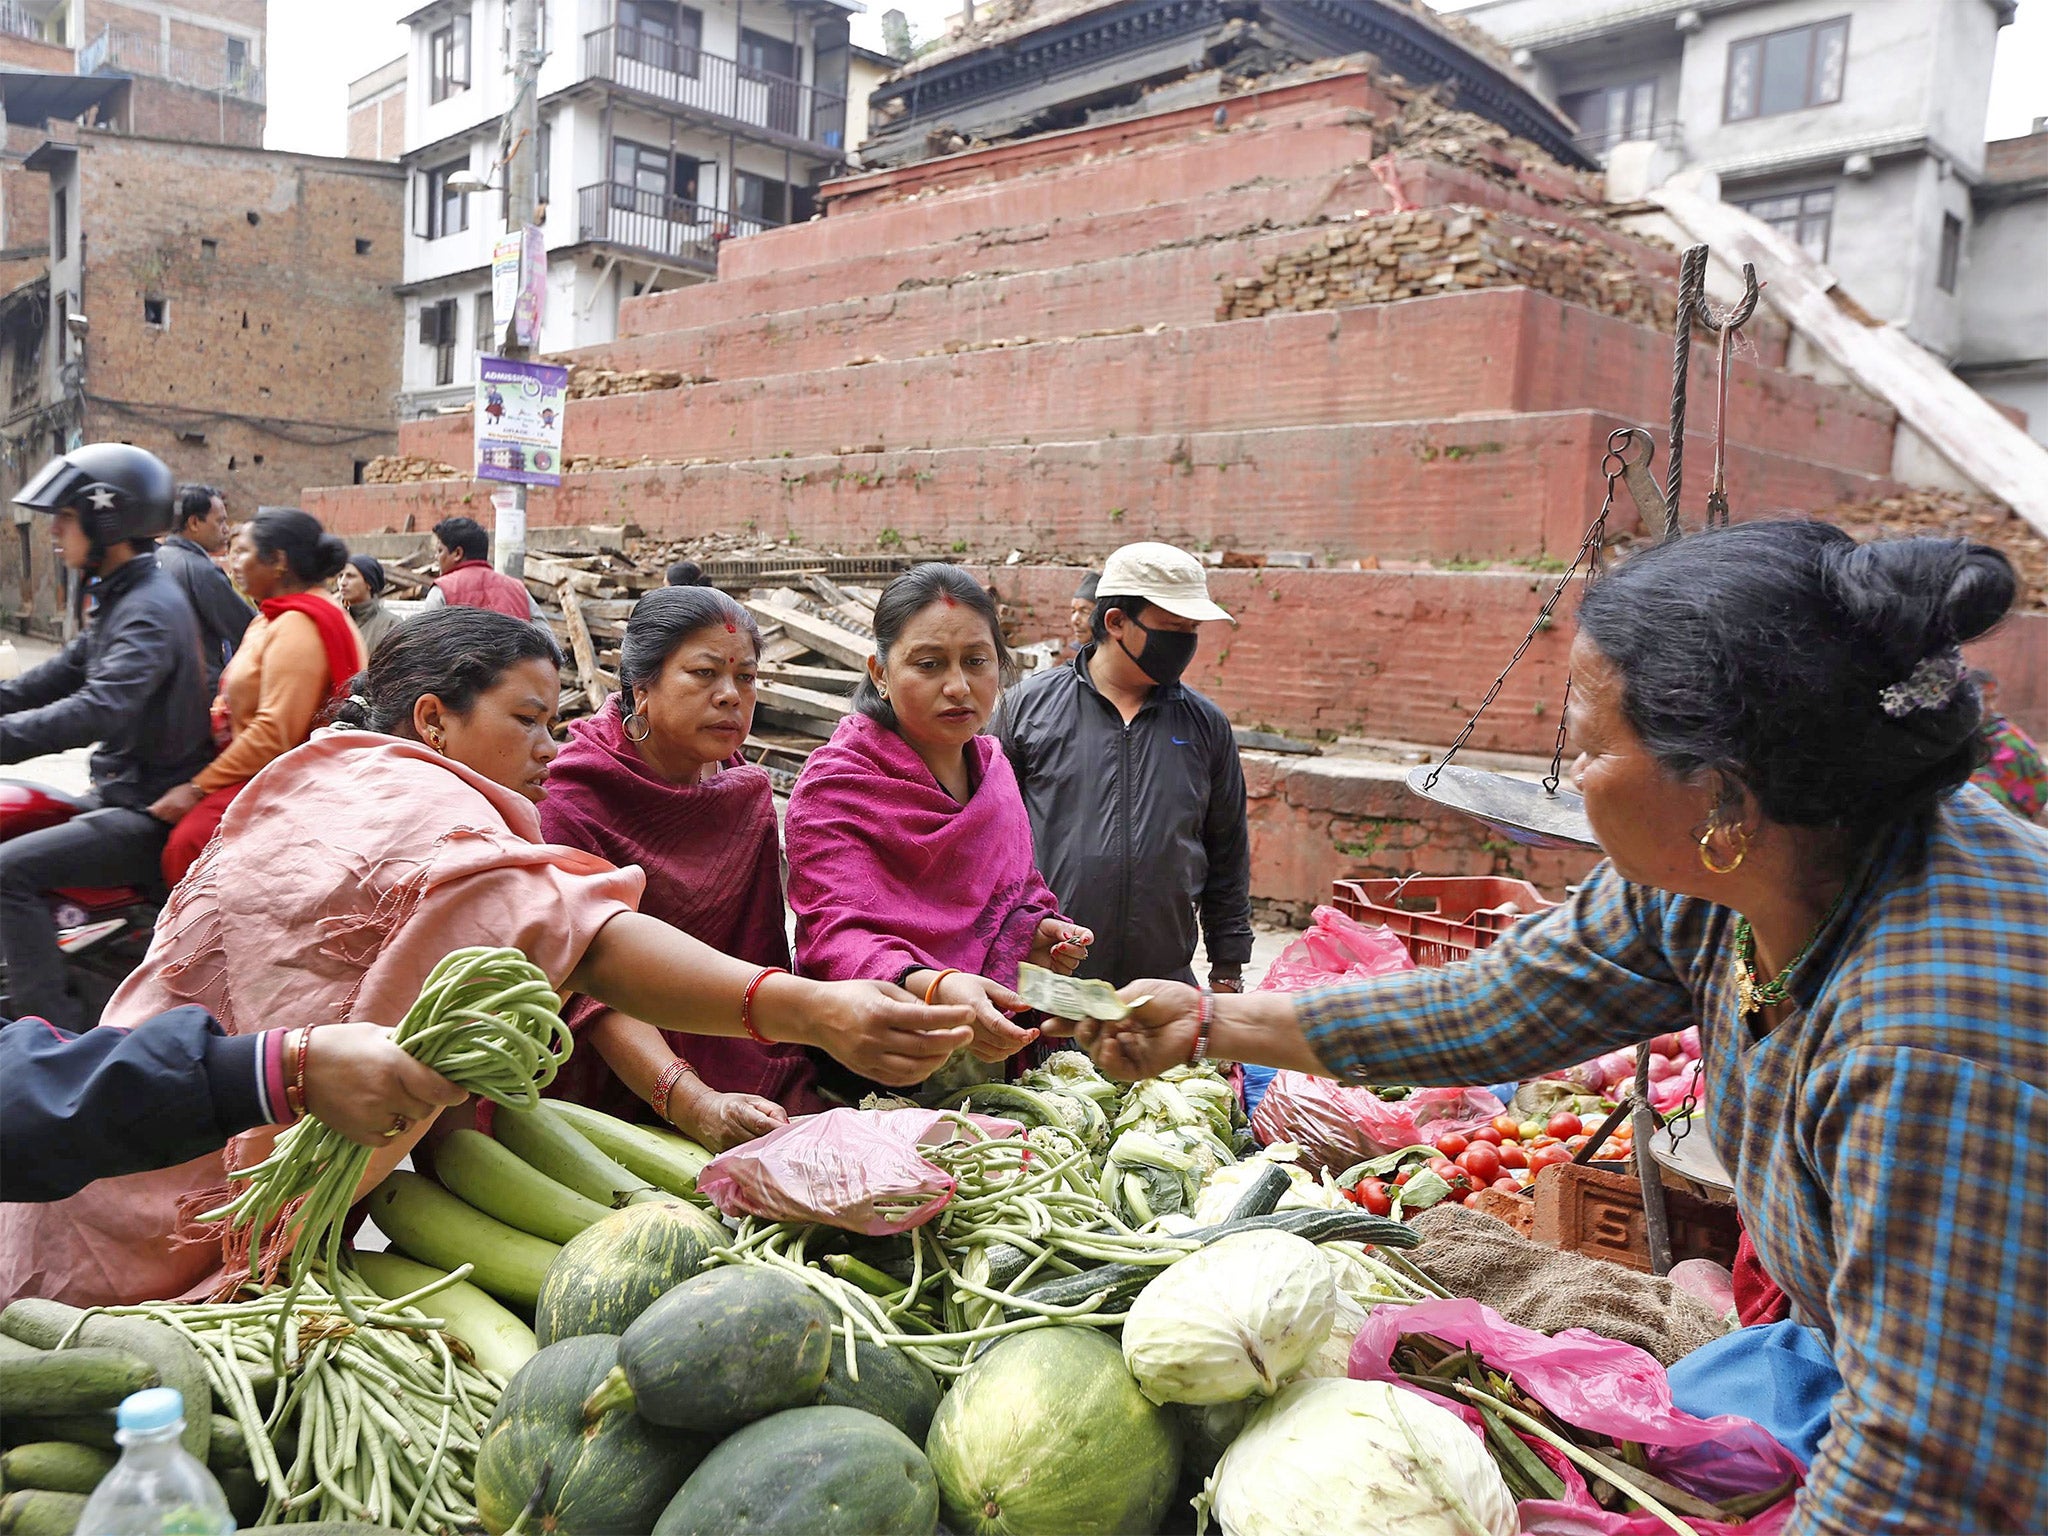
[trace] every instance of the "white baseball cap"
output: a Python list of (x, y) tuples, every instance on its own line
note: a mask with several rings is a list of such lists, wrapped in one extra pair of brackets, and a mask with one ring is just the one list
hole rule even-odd
[(1097, 586), (1098, 599), (1125, 597), (1141, 598), (1175, 616), (1198, 621), (1222, 620), (1235, 623), (1233, 617), (1209, 597), (1205, 567), (1192, 555), (1176, 547), (1156, 542), (1141, 542), (1119, 548), (1107, 559)]

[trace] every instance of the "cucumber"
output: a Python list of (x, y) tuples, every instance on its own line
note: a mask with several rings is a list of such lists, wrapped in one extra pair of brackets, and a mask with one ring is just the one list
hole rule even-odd
[(0, 1455), (0, 1478), (9, 1489), (39, 1489), (56, 1492), (89, 1494), (115, 1465), (116, 1456), (98, 1448), (65, 1442), (45, 1441), (17, 1446)]
[(1246, 1188), (1229, 1214), (1228, 1221), (1239, 1221), (1250, 1217), (1272, 1213), (1293, 1184), (1288, 1169), (1283, 1165), (1269, 1162)]
[(0, 1498), (0, 1536), (73, 1536), (87, 1503), (86, 1495), (38, 1490), (20, 1490)]
[(611, 1212), (609, 1206), (601, 1205), (536, 1169), (505, 1145), (469, 1128), (454, 1131), (434, 1149), (434, 1174), (439, 1183), (472, 1206), (520, 1230), (555, 1243), (564, 1243)]
[(227, 1416), (216, 1413), (213, 1418), (206, 1466), (218, 1476), (234, 1469), (251, 1467), (252, 1463), (244, 1435), (239, 1422)]
[[(1240, 1231), (1263, 1229), (1286, 1230), (1311, 1242), (1360, 1241), (1388, 1248), (1412, 1248), (1420, 1242), (1419, 1236), (1405, 1224), (1369, 1214), (1316, 1208), (1293, 1210), (1243, 1218), (1186, 1234), (1207, 1244)], [(1103, 1265), (1035, 1284), (1019, 1294), (1030, 1300), (1048, 1305), (1077, 1305), (1100, 1292), (1108, 1291), (1107, 1306), (1136, 1293), (1161, 1272), (1164, 1266), (1123, 1263)]]
[(180, 1440), (187, 1452), (203, 1462), (207, 1459), (213, 1406), (210, 1378), (204, 1360), (194, 1346), (170, 1326), (139, 1317), (113, 1317), (87, 1313), (63, 1303), (24, 1297), (0, 1312), (0, 1331), (26, 1344), (53, 1350), (67, 1335), (75, 1346), (120, 1349), (155, 1367), (163, 1385), (179, 1390), (185, 1406), (185, 1429)]
[(629, 1123), (589, 1107), (566, 1101), (550, 1101), (550, 1106), (598, 1149), (633, 1174), (659, 1189), (681, 1197), (696, 1198), (696, 1179), (715, 1154), (692, 1140), (665, 1128)]
[(607, 1209), (621, 1208), (643, 1194), (662, 1199), (675, 1198), (629, 1172), (598, 1149), (560, 1113), (554, 1104), (544, 1102), (527, 1111), (497, 1107), (492, 1121), (494, 1137), (532, 1167)]
[(41, 1413), (70, 1414), (115, 1407), (127, 1396), (160, 1383), (157, 1368), (126, 1351), (95, 1347), (42, 1352), (33, 1357), (0, 1361), (0, 1415)]
[[(423, 1314), (442, 1320), (446, 1334), (463, 1345), (480, 1368), (509, 1378), (538, 1350), (534, 1333), (519, 1318), (478, 1287), (462, 1280), (414, 1304)], [(403, 1297), (444, 1276), (446, 1272), (390, 1253), (357, 1253), (353, 1262), (367, 1285), (389, 1300)]]
[(446, 1271), (467, 1263), (473, 1264), (472, 1283), (502, 1301), (530, 1309), (539, 1297), (541, 1281), (560, 1247), (509, 1226), (477, 1210), (422, 1175), (402, 1170), (393, 1173), (369, 1195), (366, 1206), (372, 1219), (403, 1255)]
[(112, 1452), (117, 1450), (115, 1413), (110, 1409), (101, 1412), (48, 1418), (10, 1415), (0, 1420), (0, 1436), (9, 1446), (47, 1441), (59, 1441), (89, 1446)]

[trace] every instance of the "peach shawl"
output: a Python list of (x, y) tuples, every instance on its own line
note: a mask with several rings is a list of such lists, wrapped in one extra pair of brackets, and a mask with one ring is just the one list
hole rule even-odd
[[(205, 1006), (233, 1033), (359, 1019), (397, 1023), (433, 966), (452, 949), (479, 944), (517, 946), (561, 985), (605, 921), (639, 904), (644, 877), (584, 851), (542, 843), (536, 809), (526, 799), (412, 742), (362, 731), (321, 733), (264, 768), (228, 810), (217, 836), (171, 897), (146, 959), (107, 1006), (106, 1022), (131, 1025), (181, 1003)], [(226, 1169), (249, 1166), (266, 1154), (276, 1132), (265, 1129), (236, 1138), (225, 1151), (167, 1170), (100, 1180), (67, 1200), (46, 1205), (0, 1204), (0, 1302), (29, 1294), (89, 1306), (174, 1297), (208, 1281), (222, 1266), (221, 1244), (177, 1235), (180, 1199), (225, 1184)]]

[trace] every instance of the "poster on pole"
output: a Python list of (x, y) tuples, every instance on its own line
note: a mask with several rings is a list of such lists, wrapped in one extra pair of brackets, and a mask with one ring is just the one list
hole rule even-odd
[[(538, 226), (528, 225), (502, 236), (494, 243), (492, 265), (492, 313), (499, 333), (489, 339), (492, 349), (505, 344), (529, 349), (538, 345), (544, 316), (547, 290), (547, 260), (543, 234)], [(508, 323), (512, 332), (509, 343), (505, 335)]]
[(475, 472), (478, 479), (551, 486), (560, 484), (569, 369), (563, 366), (490, 357), (479, 358), (475, 419)]

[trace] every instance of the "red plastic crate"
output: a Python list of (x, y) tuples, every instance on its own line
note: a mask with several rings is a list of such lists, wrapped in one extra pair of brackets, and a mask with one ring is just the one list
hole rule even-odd
[[(1333, 904), (1345, 914), (1363, 923), (1386, 925), (1404, 941), (1417, 967), (1439, 966), (1462, 960), (1491, 944), (1521, 918), (1557, 905), (1524, 880), (1495, 876), (1472, 877), (1414, 877), (1405, 881), (1393, 879), (1340, 880), (1333, 882)], [(1496, 910), (1511, 903), (1515, 912)]]

